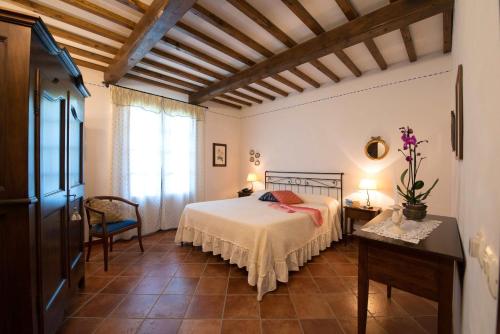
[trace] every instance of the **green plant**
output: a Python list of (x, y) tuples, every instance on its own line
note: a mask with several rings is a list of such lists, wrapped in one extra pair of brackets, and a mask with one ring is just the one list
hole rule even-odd
[(440, 179), (436, 179), (429, 189), (425, 191), (423, 189), (425, 185), (423, 180), (418, 180), (417, 175), (422, 162), (427, 157), (423, 157), (420, 152), (417, 152), (417, 148), (424, 143), (428, 143), (428, 140), (417, 141), (412, 129), (408, 126), (399, 128), (399, 129), (402, 134), (401, 138), (403, 142), (403, 149), (398, 149), (398, 151), (402, 153), (405, 159), (408, 164), (408, 168), (403, 171), (400, 177), (401, 185), (403, 186), (397, 185), (397, 191), (405, 200), (409, 204), (423, 204), (423, 202), (429, 195)]

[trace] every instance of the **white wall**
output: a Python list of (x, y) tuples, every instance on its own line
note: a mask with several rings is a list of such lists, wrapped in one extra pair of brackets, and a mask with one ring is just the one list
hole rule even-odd
[[(500, 205), (500, 183), (499, 178), (500, 154), (500, 141), (498, 137), (500, 121), (500, 9), (498, 0), (471, 1), (467, 0), (455, 0), (453, 47), (452, 55), (455, 69), (459, 64), (463, 64), (464, 106), (464, 161), (454, 163), (453, 169), (456, 179), (457, 202), (455, 206), (460, 225), (463, 242), (466, 252), (469, 238), (481, 230), (485, 235), (488, 243), (499, 255), (500, 227), (498, 212)], [(496, 327), (497, 301), (491, 297), (486, 283), (486, 279), (476, 259), (467, 256), (467, 265), (464, 283), (462, 319), (462, 333), (494, 333)], [(454, 96), (453, 85), (450, 94)], [(456, 69), (453, 74), (454, 79), (456, 74)]]
[[(373, 204), (385, 206), (393, 203), (395, 184), (406, 165), (397, 150), (401, 145), (399, 127), (409, 125), (413, 127), (419, 140), (426, 138), (431, 142), (421, 147), (428, 159), (423, 162), (420, 177), (429, 185), (437, 178), (441, 180), (428, 200), (429, 211), (438, 214), (451, 214), (450, 190), (451, 184), (450, 114), (452, 98), (448, 93), (452, 74), (446, 73), (414, 80), (406, 80), (438, 72), (447, 71), (452, 67), (450, 56), (436, 55), (410, 65), (406, 63), (392, 66), (388, 70), (381, 72), (365, 73), (362, 77), (344, 81), (283, 99), (246, 109), (245, 116), (242, 120), (242, 140), (241, 144), (242, 180), (248, 171), (255, 170), (263, 177), (264, 170), (345, 172), (345, 192), (348, 196), (364, 200), (357, 188), (360, 179), (366, 177), (376, 178), (381, 190), (371, 196)], [(381, 136), (390, 146), (389, 155), (379, 162), (367, 159), (363, 148), (371, 136)], [(262, 154), (261, 165), (255, 168), (249, 161), (248, 149), (254, 149)], [(383, 87), (361, 91), (379, 85)], [(331, 96), (339, 97), (326, 99)]]
[[(102, 73), (80, 66), (87, 87), (91, 93), (91, 97), (86, 99), (85, 112), (85, 147), (84, 160), (86, 191), (86, 196), (102, 195), (111, 193), (110, 175), (111, 171), (111, 135), (112, 107), (109, 89), (102, 85), (103, 77)], [(207, 200), (227, 198), (236, 196), (239, 184), (239, 128), (240, 122), (236, 112), (227, 109), (211, 106), (206, 112), (205, 129), (204, 133), (205, 139), (205, 196)], [(228, 164), (226, 168), (212, 167), (212, 142), (224, 143), (228, 145)], [(178, 99), (185, 100), (184, 95), (131, 81), (127, 81), (122, 84), (132, 88)]]

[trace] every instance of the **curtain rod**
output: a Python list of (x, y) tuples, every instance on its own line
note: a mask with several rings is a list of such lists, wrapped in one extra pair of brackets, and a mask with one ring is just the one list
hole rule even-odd
[(208, 109), (208, 107), (199, 105), (197, 105), (187, 102), (172, 98), (163, 96), (161, 95), (151, 93), (135, 89), (118, 85), (110, 84), (112, 85), (116, 87), (117, 87), (134, 91), (142, 93), (148, 94), (159, 97), (174, 101), (188, 104), (193, 105), (204, 108), (204, 109)]

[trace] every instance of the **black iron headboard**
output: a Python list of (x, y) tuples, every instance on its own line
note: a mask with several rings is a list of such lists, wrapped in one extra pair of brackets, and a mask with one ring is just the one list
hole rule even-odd
[[(296, 172), (274, 171), (265, 171), (265, 188), (268, 190), (289, 190), (301, 193), (322, 195), (336, 198), (341, 208), (343, 204), (343, 173), (307, 172)], [(342, 209), (340, 209), (341, 215), (341, 219), (343, 218)]]

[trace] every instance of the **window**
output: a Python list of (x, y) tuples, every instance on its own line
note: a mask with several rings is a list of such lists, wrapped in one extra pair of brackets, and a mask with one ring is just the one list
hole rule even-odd
[(173, 194), (177, 195), (188, 194), (194, 186), (192, 176), (195, 168), (196, 150), (196, 120), (186, 117), (174, 117), (161, 113), (156, 113), (137, 107), (131, 107), (129, 125), (130, 136), (129, 149), (130, 187), (131, 195), (138, 198), (151, 197), (159, 197), (163, 194)]

